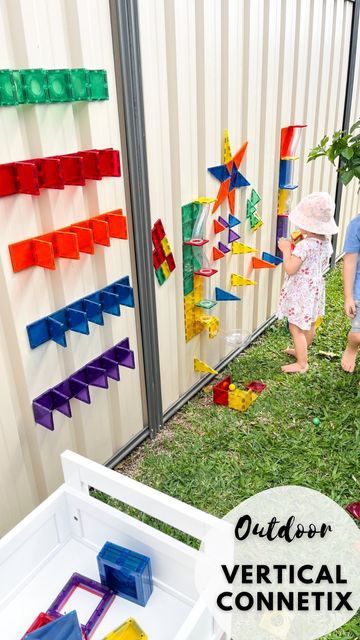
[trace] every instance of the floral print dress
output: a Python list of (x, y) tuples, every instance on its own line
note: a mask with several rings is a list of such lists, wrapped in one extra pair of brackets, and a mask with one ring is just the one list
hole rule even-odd
[(325, 314), (325, 285), (323, 274), (332, 253), (332, 247), (329, 239), (320, 239), (311, 237), (304, 239), (298, 243), (291, 254), (301, 259), (302, 263), (296, 274), (290, 276), (286, 275), (284, 284), (281, 291), (277, 314), (278, 319), (287, 317), (289, 322), (304, 330), (309, 330), (318, 317)]

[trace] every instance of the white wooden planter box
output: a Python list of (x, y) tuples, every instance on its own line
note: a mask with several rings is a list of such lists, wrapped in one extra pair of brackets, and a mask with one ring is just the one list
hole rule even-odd
[[(89, 495), (89, 487), (96, 488), (123, 502), (199, 539), (218, 521), (212, 516), (71, 452), (61, 454), (65, 483), (0, 541), (0, 637), (6, 640), (19, 640), (39, 613), (47, 609), (73, 572), (78, 572), (99, 581), (96, 556), (105, 541), (109, 540), (151, 557), (154, 580), (154, 591), (145, 608), (117, 597), (91, 639), (99, 640), (130, 616), (134, 617), (151, 640), (218, 640), (221, 636), (210, 613), (198, 599), (194, 581), (194, 567), (199, 552), (114, 508), (97, 500)], [(76, 605), (81, 622), (82, 615)]]

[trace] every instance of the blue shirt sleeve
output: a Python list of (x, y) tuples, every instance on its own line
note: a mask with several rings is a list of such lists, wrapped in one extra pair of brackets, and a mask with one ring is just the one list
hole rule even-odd
[(351, 253), (360, 253), (360, 215), (358, 215), (350, 222), (347, 229), (344, 247), (344, 251), (346, 254)]

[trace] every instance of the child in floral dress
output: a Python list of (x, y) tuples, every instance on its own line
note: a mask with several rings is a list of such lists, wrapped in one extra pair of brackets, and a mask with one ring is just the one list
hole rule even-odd
[(281, 369), (286, 373), (305, 373), (308, 369), (308, 347), (311, 343), (315, 334), (315, 324), (318, 317), (324, 315), (325, 309), (325, 285), (323, 274), (332, 253), (332, 248), (329, 236), (337, 233), (338, 229), (334, 219), (335, 203), (328, 193), (317, 192), (311, 194), (302, 200), (290, 214), (288, 219), (300, 229), (302, 238), (292, 252), (290, 240), (281, 238), (278, 243), (279, 248), (283, 253), (284, 267), (287, 275), (281, 291), (277, 314), (278, 318), (288, 318), (290, 332), (293, 338), (294, 348), (285, 350), (287, 354), (295, 357), (296, 363), (285, 365)]

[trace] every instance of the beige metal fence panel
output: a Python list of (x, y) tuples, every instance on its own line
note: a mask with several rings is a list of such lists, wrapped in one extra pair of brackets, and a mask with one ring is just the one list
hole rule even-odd
[[(359, 181), (354, 178), (348, 186), (343, 188), (340, 216), (340, 228), (338, 237), (337, 254), (339, 255), (342, 253), (344, 244), (346, 229), (348, 224), (351, 219), (360, 212)], [(359, 34), (358, 43), (357, 56), (355, 70), (352, 106), (350, 120), (351, 125), (360, 118), (360, 57), (359, 53), (360, 49), (360, 36)]]
[[(210, 341), (205, 331), (185, 344), (183, 314), (181, 207), (199, 196), (216, 197), (219, 184), (206, 170), (223, 162), (223, 131), (228, 128), (233, 154), (246, 139), (250, 143), (240, 169), (263, 198), (258, 209), (265, 223), (254, 235), (245, 220), (246, 201), (251, 189), (237, 189), (235, 215), (243, 221), (240, 226), (241, 242), (256, 247), (259, 257), (262, 251), (275, 253), (275, 244), (281, 128), (293, 124), (308, 124), (302, 134), (295, 171), (295, 181), (300, 185), (293, 195), (293, 205), (312, 190), (327, 190), (335, 196), (336, 172), (325, 159), (306, 164), (307, 154), (326, 132), (341, 128), (344, 106), (353, 4), (342, 0), (289, 0), (270, 2), (265, 0), (228, 0), (222, 2), (203, 0), (139, 0), (140, 35), (145, 108), (147, 152), (151, 162), (150, 198), (152, 219), (162, 218), (173, 245), (177, 266), (175, 273), (161, 286), (156, 286), (164, 409), (168, 408), (201, 377), (193, 371), (193, 357), (199, 357), (213, 367), (231, 350), (221, 335), (235, 328), (252, 332), (274, 313), (283, 276), (281, 268), (249, 272), (252, 255), (228, 256), (210, 265), (219, 270), (211, 280), (212, 292), (217, 285), (240, 296), (242, 302), (220, 302), (212, 312), (220, 317), (220, 334)], [(253, 278), (258, 282), (256, 287), (229, 288), (232, 271)], [(215, 240), (211, 225), (215, 216), (209, 216), (206, 255), (211, 256), (211, 246)], [(226, 216), (229, 210), (227, 204), (223, 204), (220, 213)]]
[[(57, 260), (56, 271), (35, 267), (13, 274), (7, 245), (119, 208), (126, 210), (123, 178), (105, 178), (100, 181), (87, 181), (85, 187), (66, 186), (64, 190), (43, 189), (40, 196), (18, 195), (0, 199), (0, 274), (2, 294), (1, 317), (4, 330), (1, 353), (8, 363), (8, 380), (16, 383), (9, 397), (8, 385), (2, 385), (0, 393), (1, 432), (14, 450), (15, 442), (22, 443), (18, 462), (27, 469), (29, 490), (23, 489), (25, 471), (18, 469), (10, 455), (1, 465), (0, 479), (2, 486), (10, 487), (7, 506), (1, 510), (6, 516), (0, 518), (1, 532), (20, 518), (60, 483), (61, 477), (59, 455), (65, 449), (71, 449), (103, 463), (144, 426), (140, 385), (140, 366), (134, 309), (121, 306), (121, 318), (105, 314), (103, 327), (91, 323), (89, 336), (67, 331), (67, 350), (50, 341), (31, 351), (27, 337), (25, 326), (127, 275), (134, 286), (135, 274), (132, 269), (129, 241), (112, 239), (110, 248), (96, 245), (95, 255), (81, 254), (80, 260)], [(1, 0), (0, 5), (0, 24), (5, 36), (0, 38), (1, 68), (64, 68), (107, 69), (110, 101), (29, 105), (0, 108), (0, 163), (89, 149), (113, 147), (123, 153), (119, 130), (110, 18), (108, 3), (95, 0), (36, 0)], [(92, 404), (72, 401), (72, 420), (55, 411), (55, 432), (34, 424), (31, 405), (33, 399), (68, 376), (125, 337), (129, 337), (131, 347), (135, 350), (136, 370), (120, 368), (121, 382), (110, 381), (108, 390), (91, 387)]]

